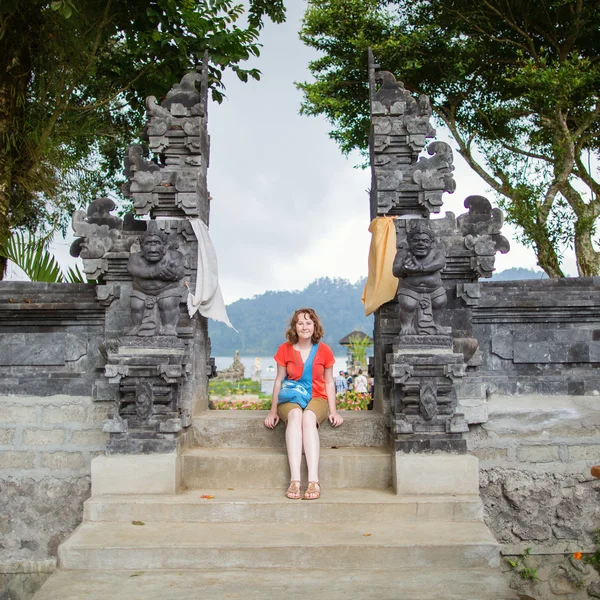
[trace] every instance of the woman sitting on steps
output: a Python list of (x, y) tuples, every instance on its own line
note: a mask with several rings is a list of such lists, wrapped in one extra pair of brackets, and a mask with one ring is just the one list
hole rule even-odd
[(271, 411), (265, 420), (265, 426), (273, 429), (280, 419), (286, 423), (286, 445), (290, 470), (290, 482), (286, 495), (290, 499), (300, 499), (302, 450), (304, 449), (308, 470), (308, 484), (303, 499), (312, 500), (320, 498), (319, 467), (320, 444), (318, 430), (319, 424), (328, 418), (334, 428), (342, 424), (343, 419), (337, 411), (333, 374), (334, 356), (330, 347), (320, 341), (324, 332), (318, 317), (312, 308), (303, 308), (295, 311), (286, 333), (288, 341), (280, 346), (274, 358), (277, 364), (277, 373), (273, 391)]

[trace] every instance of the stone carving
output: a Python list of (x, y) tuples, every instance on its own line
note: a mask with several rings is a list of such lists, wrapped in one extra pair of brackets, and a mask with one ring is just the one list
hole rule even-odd
[(184, 341), (173, 336), (165, 337), (158, 336), (150, 337), (127, 336), (121, 338), (117, 344), (105, 344), (106, 361), (105, 374), (110, 382), (118, 384), (119, 395), (116, 399), (112, 418), (105, 422), (104, 429), (112, 434), (107, 449), (108, 453), (141, 452), (169, 452), (177, 446), (177, 434), (183, 427), (181, 404), (181, 382), (186, 373), (185, 365), (187, 361)]
[(136, 144), (130, 146), (124, 159), (125, 173), (128, 180), (123, 186), (123, 192), (127, 197), (133, 192), (152, 192), (162, 181), (160, 165), (146, 158), (149, 156), (149, 150), (146, 145)]
[(393, 274), (400, 279), (397, 298), (399, 305), (400, 335), (432, 335), (445, 332), (434, 320), (433, 311), (443, 308), (447, 302), (446, 292), (440, 274), (446, 263), (445, 251), (434, 235), (428, 224), (423, 220), (417, 220), (407, 232), (407, 244), (402, 244), (397, 253), (393, 265)]
[(430, 143), (426, 150), (432, 158), (421, 157), (412, 168), (412, 180), (424, 190), (424, 202), (431, 212), (438, 212), (443, 203), (441, 195), (445, 192), (453, 193), (457, 186), (452, 174), (454, 170), (452, 149), (444, 142), (438, 141)]
[(438, 212), (442, 203), (441, 198), (444, 191), (452, 193), (456, 186), (452, 175), (453, 165), (452, 151), (446, 143), (437, 141), (429, 144), (428, 151), (431, 158), (422, 158), (417, 162), (418, 156), (425, 146), (427, 138), (433, 138), (436, 132), (429, 121), (433, 111), (427, 95), (420, 95), (417, 100), (390, 72), (380, 71), (373, 74), (373, 82), (380, 81), (380, 88), (372, 90), (372, 121), (371, 150), (373, 174), (371, 193), (372, 216), (392, 214), (417, 214), (423, 216)]
[[(135, 211), (122, 219), (111, 214), (116, 204), (109, 198), (94, 199), (86, 211), (77, 211), (73, 217), (73, 229), (78, 237), (71, 249), (73, 256), (81, 256), (88, 279), (98, 279), (97, 298), (106, 311), (105, 338), (98, 346), (104, 363), (104, 380), (95, 387), (116, 404), (103, 429), (111, 434), (107, 453), (173, 452), (184, 439), (179, 433), (191, 425), (192, 397), (201, 399), (207, 395), (207, 375), (215, 376), (214, 359), (207, 358), (210, 352), (206, 323), (189, 317), (181, 308), (182, 298), (187, 295), (183, 282), (185, 277), (195, 282), (198, 268), (198, 242), (188, 217), (198, 217), (208, 223), (209, 199), (206, 183), (209, 149), (207, 126), (208, 58), (206, 54), (203, 64), (196, 72), (186, 74), (160, 104), (153, 96), (146, 99), (147, 123), (141, 135), (143, 142), (130, 145), (124, 159), (127, 182), (123, 187), (124, 194), (132, 200)], [(70, 356), (79, 353), (79, 346), (74, 345)], [(149, 215), (144, 220), (136, 216)]]
[(154, 396), (152, 387), (148, 381), (141, 381), (136, 385), (135, 396), (135, 413), (138, 419), (144, 421), (148, 421), (153, 412)]
[(464, 247), (472, 252), (471, 267), (479, 276), (490, 277), (494, 269), (496, 252), (504, 253), (509, 251), (510, 245), (507, 239), (500, 234), (504, 219), (502, 211), (497, 208), (492, 208), (491, 203), (485, 197), (474, 195), (466, 198), (463, 205), (470, 210), (469, 212), (459, 216), (456, 221), (457, 226), (464, 239)]
[[(198, 216), (207, 218), (203, 207), (209, 203), (206, 179), (209, 156), (209, 140), (206, 125), (207, 70), (203, 74), (192, 72), (185, 75), (179, 84), (175, 84), (160, 105), (154, 96), (148, 97), (146, 103), (148, 122), (142, 136), (148, 145), (135, 144), (130, 147), (125, 158), (125, 171), (129, 181), (123, 187), (124, 194), (132, 199), (137, 212), (142, 215), (150, 213), (154, 216)], [(149, 160), (149, 150), (155, 154), (155, 159)], [(196, 87), (198, 80), (202, 83), (200, 92)]]
[(407, 132), (411, 134), (421, 134), (428, 137), (434, 136), (435, 132), (429, 121), (432, 114), (432, 110), (428, 96), (420, 95), (417, 103), (409, 91), (405, 89), (403, 82), (397, 80), (391, 72), (379, 71), (375, 76), (377, 81), (381, 82), (381, 86), (374, 95), (373, 102), (373, 111), (375, 115), (381, 113), (395, 115), (402, 115), (402, 123)]
[(84, 272), (89, 280), (98, 280), (108, 269), (107, 253), (129, 250), (122, 234), (123, 226), (123, 221), (118, 217), (109, 213), (117, 207), (110, 198), (104, 197), (92, 201), (86, 211), (80, 210), (75, 212), (72, 217), (72, 226), (74, 233), (78, 236), (71, 245), (70, 254), (74, 257), (81, 257), (83, 261)]
[(204, 115), (204, 111), (202, 102), (202, 98), (196, 87), (196, 82), (201, 82), (202, 78), (200, 74), (196, 72), (191, 72), (184, 75), (179, 84), (175, 84), (172, 89), (168, 92), (166, 99), (163, 101), (162, 106), (168, 109), (172, 110), (174, 104), (180, 104), (185, 108), (190, 109), (192, 114), (199, 115)]
[(175, 336), (180, 313), (179, 308), (183, 290), (179, 283), (185, 274), (182, 254), (169, 246), (168, 235), (158, 229), (155, 221), (151, 221), (147, 231), (140, 237), (141, 251), (130, 254), (127, 270), (133, 277), (133, 288), (131, 294), (131, 315), (133, 326), (127, 334), (143, 337), (156, 335)]
[(239, 357), (239, 351), (236, 350), (233, 360), (232, 364), (228, 368), (221, 371), (217, 374), (218, 379), (228, 381), (238, 381), (244, 378), (245, 368), (241, 361)]
[(430, 381), (425, 381), (421, 383), (420, 394), (420, 408), (419, 412), (425, 421), (430, 421), (437, 416), (438, 411), (437, 408), (437, 392), (435, 384)]

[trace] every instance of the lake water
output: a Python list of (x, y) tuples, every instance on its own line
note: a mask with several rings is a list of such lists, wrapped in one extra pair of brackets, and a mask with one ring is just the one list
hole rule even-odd
[[(263, 377), (270, 373), (275, 374), (276, 370), (276, 364), (273, 357), (260, 357), (261, 363), (261, 373)], [(240, 356), (240, 360), (245, 368), (245, 377), (250, 378), (254, 371), (254, 367), (256, 359), (255, 357), (250, 357)], [(229, 367), (233, 362), (233, 357), (215, 357), (216, 366), (218, 370), (223, 370)], [(347, 357), (339, 357), (334, 357), (336, 362), (335, 361), (333, 372), (335, 376), (340, 370), (347, 370)]]

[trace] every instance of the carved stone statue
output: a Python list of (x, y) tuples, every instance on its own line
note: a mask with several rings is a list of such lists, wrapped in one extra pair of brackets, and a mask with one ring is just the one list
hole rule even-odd
[(179, 305), (181, 301), (182, 288), (180, 282), (184, 275), (183, 254), (169, 247), (167, 234), (159, 230), (154, 221), (150, 221), (148, 230), (140, 236), (141, 251), (131, 254), (127, 267), (129, 272), (133, 277), (133, 286), (130, 305), (133, 326), (127, 334), (143, 337), (156, 335), (175, 336), (180, 314)]
[(445, 252), (441, 244), (437, 243), (433, 232), (424, 220), (418, 220), (407, 232), (407, 245), (403, 245), (397, 252), (393, 265), (393, 274), (400, 279), (397, 295), (400, 311), (401, 335), (431, 335), (442, 333), (442, 329), (434, 322), (433, 311), (443, 308), (447, 302), (446, 292), (441, 280), (441, 270), (445, 267), (446, 261)]

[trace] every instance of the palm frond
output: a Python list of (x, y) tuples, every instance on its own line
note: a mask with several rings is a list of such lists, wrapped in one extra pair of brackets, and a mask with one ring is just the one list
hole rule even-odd
[(69, 267), (66, 278), (69, 283), (89, 283), (85, 274), (80, 271), (79, 265), (75, 264), (74, 267)]
[(51, 236), (35, 239), (29, 234), (25, 235), (18, 231), (13, 231), (5, 244), (0, 244), (0, 255), (8, 259), (24, 271), (31, 281), (54, 283), (66, 282), (56, 258), (46, 249)]

